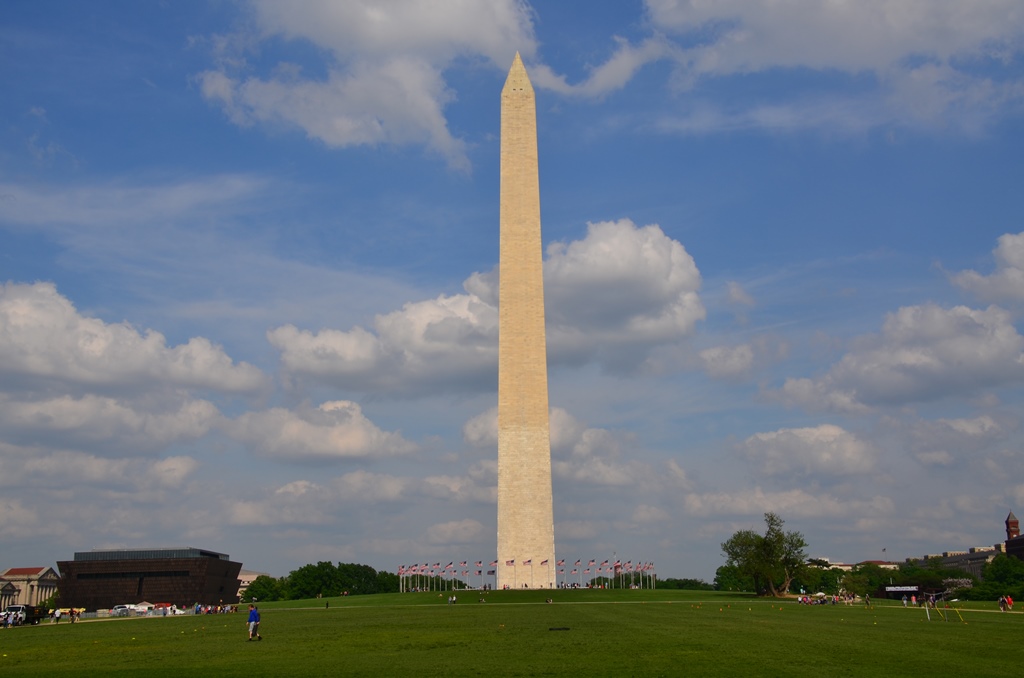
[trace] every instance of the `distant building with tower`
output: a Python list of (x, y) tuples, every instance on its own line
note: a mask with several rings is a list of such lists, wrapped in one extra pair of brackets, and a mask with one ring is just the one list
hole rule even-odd
[(1009, 555), (1024, 561), (1024, 538), (1020, 533), (1019, 521), (1011, 510), (1005, 521), (1006, 531), (1005, 552)]

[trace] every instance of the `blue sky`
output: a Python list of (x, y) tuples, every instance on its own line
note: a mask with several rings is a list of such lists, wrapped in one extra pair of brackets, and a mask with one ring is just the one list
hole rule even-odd
[(414, 562), (494, 559), (495, 536), (499, 93), (515, 51), (521, 52), (536, 89), (548, 326), (557, 555), (654, 561), (661, 576), (712, 578), (722, 559), (719, 544), (739, 528), (759, 528), (764, 511), (775, 511), (808, 539), (810, 555), (846, 562), (992, 545), (1009, 510), (1024, 510), (1021, 410), (1024, 380), (1024, 191), (1019, 190), (1024, 128), (1024, 7), (1014, 0), (813, 2), (685, 1), (533, 5), (513, 1), (239, 2), (8, 2), (0, 12), (0, 537), (6, 566), (46, 565), (88, 548), (187, 544), (227, 552), (251, 569), (282, 575), (308, 561), (355, 561), (386, 570)]

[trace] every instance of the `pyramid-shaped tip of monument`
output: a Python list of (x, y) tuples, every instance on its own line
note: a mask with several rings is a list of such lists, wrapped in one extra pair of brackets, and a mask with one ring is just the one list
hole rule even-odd
[(519, 52), (517, 51), (514, 57), (506, 82), (505, 87), (520, 90), (527, 90), (532, 91), (532, 85)]

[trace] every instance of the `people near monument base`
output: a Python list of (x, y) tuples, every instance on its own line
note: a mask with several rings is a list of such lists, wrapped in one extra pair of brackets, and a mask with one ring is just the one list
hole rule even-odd
[(905, 608), (908, 606), (908, 599), (905, 593), (902, 597), (902, 603)]
[(248, 628), (248, 641), (257, 640), (261, 642), (262, 638), (259, 632), (259, 627), (261, 619), (258, 609), (255, 605), (251, 604), (249, 606), (249, 614), (247, 622)]

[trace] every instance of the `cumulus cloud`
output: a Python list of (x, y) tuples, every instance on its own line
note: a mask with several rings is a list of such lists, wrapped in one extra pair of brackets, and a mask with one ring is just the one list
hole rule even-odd
[(219, 45), (259, 43), (275, 37), (314, 45), (323, 54), (324, 77), (306, 75), (297, 65), (279, 61), (273, 71), (262, 75), (245, 72), (236, 54), (223, 54), (220, 65), (197, 75), (203, 97), (220, 106), (236, 124), (276, 124), (299, 128), (311, 137), (333, 146), (422, 143), (446, 158), (453, 167), (468, 167), (464, 142), (451, 134), (443, 111), (454, 97), (442, 74), (457, 58), (480, 59), (506, 69), (517, 49), (529, 56), (535, 48), (529, 7), (518, 0), (471, 0), (439, 5), (428, 0), (402, 0), (385, 4), (364, 0), (340, 3), (323, 0), (299, 2), (251, 0), (257, 33), (235, 40), (218, 40)]
[(155, 460), (122, 458), (112, 459), (75, 451), (45, 451), (34, 448), (0, 445), (0, 487), (32, 486), (38, 490), (62, 490), (66, 488), (86, 486), (97, 492), (117, 492), (120, 497), (133, 493), (142, 495), (156, 491), (178, 489), (200, 468), (200, 461), (188, 456), (173, 456)]
[(949, 466), (959, 460), (968, 460), (974, 455), (1000, 441), (1005, 440), (1012, 430), (1012, 422), (1001, 422), (991, 415), (982, 415), (972, 418), (940, 419), (932, 421), (919, 421), (910, 428), (910, 451), (920, 463), (927, 465)]
[(110, 323), (84, 316), (50, 283), (23, 284), (7, 283), (0, 288), (0, 373), (9, 384), (14, 380), (36, 383), (55, 382), (77, 388), (146, 389), (155, 381), (165, 386), (201, 389), (231, 393), (254, 393), (265, 386), (265, 377), (259, 369), (246, 363), (236, 363), (219, 347), (200, 337), (190, 339), (186, 344), (169, 347), (163, 335), (154, 331), (140, 332), (127, 323)]
[(951, 277), (954, 284), (972, 293), (982, 300), (992, 302), (1006, 301), (1015, 302), (1024, 301), (1024, 232), (1016, 234), (1005, 234), (999, 237), (997, 246), (993, 253), (997, 269), (989, 275), (983, 275), (973, 270), (965, 270)]
[[(698, 293), (702, 279), (694, 261), (681, 244), (667, 237), (657, 225), (638, 227), (629, 220), (589, 224), (584, 240), (550, 245), (544, 267), (549, 364), (580, 364), (592, 361), (614, 371), (635, 369), (645, 358), (649, 348), (686, 339), (706, 314)], [(375, 318), (373, 331), (358, 326), (348, 331), (325, 329), (315, 333), (287, 325), (268, 331), (268, 341), (281, 352), (282, 364), (288, 374), (346, 388), (393, 394), (417, 394), (449, 389), (479, 389), (494, 385), (497, 360), (497, 277), (492, 273), (475, 273), (464, 282), (467, 293), (407, 304), (400, 310)]]
[(771, 476), (784, 476), (813, 477), (828, 476), (843, 477), (853, 474), (867, 473), (873, 470), (876, 452), (872, 446), (839, 426), (824, 424), (816, 427), (783, 429), (752, 435), (738, 445), (740, 453), (757, 465), (762, 473)]
[(138, 403), (88, 394), (80, 397), (63, 396), (54, 398), (26, 401), (0, 394), (0, 438), (15, 444), (47, 444), (58, 448), (88, 450), (107, 456), (150, 452), (164, 449), (171, 444), (198, 439), (211, 430), (221, 419), (219, 411), (211, 403), (201, 400), (189, 400), (169, 409), (145, 411), (137, 409)]
[(410, 453), (417, 448), (398, 433), (383, 431), (366, 418), (358, 404), (348, 401), (329, 401), (315, 408), (307, 405), (291, 410), (276, 408), (261, 412), (248, 412), (225, 424), (224, 428), (233, 438), (245, 442), (259, 455), (286, 460), (301, 461), (325, 461), (358, 458), (373, 458)]
[[(574, 484), (625, 487), (637, 485), (650, 488), (662, 481), (677, 485), (688, 483), (683, 470), (670, 460), (668, 469), (657, 470), (647, 464), (629, 457), (626, 453), (636, 443), (631, 434), (590, 427), (561, 408), (552, 408), (549, 414), (553, 477), (557, 480)], [(495, 449), (497, 445), (497, 408), (492, 408), (468, 421), (463, 428), (464, 440), (475, 447)]]
[(402, 310), (378, 316), (375, 321), (376, 334), (360, 327), (347, 331), (325, 329), (315, 333), (287, 325), (270, 330), (267, 335), (269, 342), (281, 352), (282, 366), (291, 374), (360, 390), (415, 393), (431, 387), (450, 388), (493, 382), (497, 359), (497, 308), (471, 295), (441, 296), (433, 300), (406, 304)]
[[(738, 0), (710, 3), (693, 0), (647, 0), (648, 13), (653, 27), (679, 39), (680, 48), (675, 55), (677, 84), (691, 86), (711, 78), (764, 73), (779, 69), (808, 69), (859, 76), (871, 74), (877, 87), (860, 99), (836, 102), (833, 93), (802, 92), (800, 100), (756, 105), (745, 111), (697, 110), (671, 123), (695, 131), (736, 127), (793, 128), (812, 124), (854, 129), (896, 122), (944, 125), (951, 122), (969, 129), (977, 127), (1002, 108), (1019, 105), (1024, 97), (1024, 82), (1007, 67), (1020, 52), (1024, 30), (1024, 11), (1016, 0), (988, 0), (972, 3), (938, 3), (922, 0), (893, 3), (886, 0), (869, 0), (853, 3), (824, 3), (814, 0), (783, 2)], [(997, 75), (981, 75), (980, 64)]]
[(957, 393), (968, 393), (1020, 382), (1024, 377), (1024, 338), (1018, 333), (1006, 311), (994, 306), (981, 310), (959, 306), (946, 309), (933, 304), (901, 308), (888, 316), (879, 335), (864, 337), (819, 379), (787, 379), (779, 395), (786, 401), (810, 408), (847, 412), (863, 412), (880, 405), (933, 401)]
[[(227, 509), (229, 523), (239, 525), (278, 525), (309, 526), (326, 524), (338, 520), (356, 510), (368, 509), (378, 511), (385, 505), (422, 507), (429, 503), (441, 503), (450, 507), (453, 503), (494, 504), (496, 500), (495, 475), (473, 466), (465, 476), (429, 476), (423, 477), (401, 476), (357, 470), (332, 478), (323, 478), (316, 481), (302, 479), (289, 482), (276, 488), (257, 491), (256, 496), (230, 502)], [(467, 521), (438, 528), (440, 534), (446, 529), (466, 536), (475, 530)]]
[(611, 364), (627, 362), (630, 351), (616, 351), (624, 345), (637, 348), (675, 341), (692, 334), (697, 322), (705, 319), (706, 313), (699, 296), (701, 277), (692, 257), (679, 242), (671, 239), (656, 225), (638, 227), (627, 218), (618, 221), (590, 223), (584, 240), (549, 245), (544, 270), (550, 354), (568, 361), (595, 357)]

